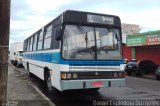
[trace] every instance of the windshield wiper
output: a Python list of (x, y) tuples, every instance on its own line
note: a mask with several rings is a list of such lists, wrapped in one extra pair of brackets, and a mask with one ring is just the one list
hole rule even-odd
[(87, 47), (88, 41), (88, 39), (87, 34), (84, 30), (83, 26), (79, 25), (76, 26), (80, 33), (81, 34), (83, 35), (86, 45), (86, 50), (88, 46)]
[(120, 40), (120, 36), (118, 36), (117, 32), (113, 29), (111, 29), (111, 30), (115, 36), (115, 37), (119, 42)]
[[(93, 54), (92, 51), (95, 51), (95, 46), (93, 46), (89, 48), (88, 47), (88, 39), (87, 32), (84, 31), (86, 30), (82, 27), (84, 26), (78, 25), (76, 26), (80, 33), (81, 34), (83, 35), (86, 45), (86, 51), (87, 50), (91, 51), (86, 53), (90, 53)], [(81, 53), (83, 51), (84, 53), (85, 50), (79, 50)]]
[(76, 25), (77, 28), (81, 35), (83, 33), (84, 31), (84, 30), (82, 26), (78, 25)]

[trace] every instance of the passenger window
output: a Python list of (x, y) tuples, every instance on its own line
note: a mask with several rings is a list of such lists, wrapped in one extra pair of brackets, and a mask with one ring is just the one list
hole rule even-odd
[(46, 30), (44, 37), (44, 49), (49, 49), (51, 47), (51, 43), (52, 33), (52, 25), (51, 25), (47, 27)]
[(39, 34), (38, 45), (38, 46), (37, 50), (41, 50), (43, 45), (42, 46), (43, 42), (43, 31), (41, 30)]
[(24, 43), (24, 50), (22, 51), (26, 52), (27, 50), (27, 40), (25, 40)]
[(28, 39), (27, 42), (28, 42), (27, 45), (27, 51), (29, 51), (30, 43), (30, 39)]
[(33, 51), (37, 50), (37, 38), (38, 34), (35, 34), (34, 38), (33, 47)]
[(31, 37), (30, 47), (30, 51), (32, 51), (33, 43), (33, 37)]

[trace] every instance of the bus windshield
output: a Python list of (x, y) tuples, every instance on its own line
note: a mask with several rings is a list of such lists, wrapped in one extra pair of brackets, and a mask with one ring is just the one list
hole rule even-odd
[(23, 51), (19, 51), (19, 56), (23, 56)]
[(63, 40), (62, 51), (62, 55), (64, 59), (73, 60), (118, 60), (122, 59), (122, 57), (120, 45), (120, 29), (104, 27), (94, 27), (90, 26), (72, 25), (66, 25), (64, 31)]

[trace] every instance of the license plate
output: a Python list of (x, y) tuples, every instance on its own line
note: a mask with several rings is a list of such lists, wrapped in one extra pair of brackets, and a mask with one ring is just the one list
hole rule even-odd
[(96, 82), (92, 82), (92, 86), (95, 87), (102, 87), (103, 83), (102, 81), (98, 81)]
[(132, 68), (132, 66), (127, 66), (130, 68)]

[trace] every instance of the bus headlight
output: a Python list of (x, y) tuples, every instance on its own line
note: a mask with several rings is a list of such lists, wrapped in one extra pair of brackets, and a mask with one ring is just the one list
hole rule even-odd
[(113, 75), (114, 78), (124, 78), (125, 77), (125, 73), (123, 72), (114, 72)]
[(73, 76), (73, 78), (78, 78), (78, 74), (74, 73)]
[(123, 79), (125, 76), (125, 72), (123, 72), (122, 75)]
[(118, 77), (118, 73), (115, 72), (114, 74), (114, 78), (117, 78)]
[(119, 77), (122, 78), (126, 77), (125, 76), (125, 73), (123, 72), (124, 73), (119, 73)]

